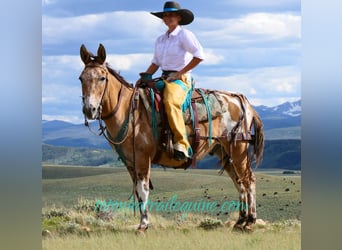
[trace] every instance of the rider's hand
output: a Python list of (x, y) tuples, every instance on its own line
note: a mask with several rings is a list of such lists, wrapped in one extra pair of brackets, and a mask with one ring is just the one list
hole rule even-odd
[(151, 81), (152, 81), (152, 74), (150, 73), (145, 72), (141, 72), (140, 74), (139, 72), (140, 78), (137, 80), (136, 85), (138, 87), (144, 87), (146, 83), (146, 82)]

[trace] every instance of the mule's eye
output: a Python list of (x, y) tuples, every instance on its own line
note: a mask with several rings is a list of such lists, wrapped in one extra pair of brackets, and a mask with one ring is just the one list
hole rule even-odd
[(101, 81), (105, 81), (106, 79), (106, 77), (100, 77), (99, 81), (100, 80)]

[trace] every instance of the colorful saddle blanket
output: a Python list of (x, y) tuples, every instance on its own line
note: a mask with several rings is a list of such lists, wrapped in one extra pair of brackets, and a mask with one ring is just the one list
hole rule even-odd
[[(211, 90), (199, 89), (195, 88), (192, 92), (191, 99), (191, 103), (194, 103), (197, 110), (198, 122), (205, 122), (215, 118), (226, 112), (227, 112), (227, 106), (225, 105), (221, 95), (216, 91)], [(152, 124), (161, 124), (160, 115), (161, 105), (163, 105), (162, 100), (159, 94), (151, 88), (139, 88), (139, 94), (150, 117), (152, 121)], [(194, 123), (194, 115), (192, 106), (189, 101), (185, 109), (183, 107), (183, 115), (185, 124), (189, 124)]]

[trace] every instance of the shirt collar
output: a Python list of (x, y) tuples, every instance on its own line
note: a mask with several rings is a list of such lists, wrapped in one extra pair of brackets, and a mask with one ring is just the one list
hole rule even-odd
[(174, 30), (169, 34), (167, 30), (166, 35), (167, 36), (175, 36), (180, 32), (181, 28), (179, 25), (174, 29), (176, 30)]

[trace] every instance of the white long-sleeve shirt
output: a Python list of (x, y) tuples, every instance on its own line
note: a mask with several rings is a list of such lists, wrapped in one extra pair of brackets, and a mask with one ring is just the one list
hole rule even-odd
[(179, 26), (177, 26), (175, 30), (169, 34), (168, 32), (158, 37), (155, 43), (155, 47), (154, 54), (152, 61), (155, 65), (159, 66), (162, 70), (167, 71), (179, 71), (185, 67), (189, 63), (193, 57), (196, 57), (203, 60), (204, 58), (203, 48), (195, 36), (192, 32)]

